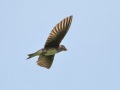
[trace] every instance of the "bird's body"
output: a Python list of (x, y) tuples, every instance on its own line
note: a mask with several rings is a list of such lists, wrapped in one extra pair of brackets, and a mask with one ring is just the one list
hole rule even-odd
[[(31, 58), (35, 56), (46, 56), (55, 55), (55, 54), (60, 52), (63, 51), (64, 48), (64, 51), (68, 50), (62, 45), (61, 44), (58, 48), (45, 48), (47, 49), (43, 48), (34, 53), (30, 54), (28, 54), (29, 57), (27, 59)], [(61, 45), (63, 48), (62, 50)]]
[(45, 56), (54, 55), (59, 52), (58, 49), (54, 48), (49, 48), (51, 49), (46, 49), (44, 50), (44, 54)]
[(72, 21), (72, 16), (68, 17), (64, 19), (54, 27), (49, 36), (44, 46), (45, 47), (41, 49), (34, 53), (30, 54), (28, 54), (29, 57), (27, 59), (31, 58), (35, 56), (39, 56), (37, 63), (39, 66), (45, 67), (49, 69), (51, 67), (55, 54), (61, 52), (61, 51), (65, 51), (67, 50), (64, 45), (59, 45), (62, 40), (66, 34), (69, 29), (70, 26)]

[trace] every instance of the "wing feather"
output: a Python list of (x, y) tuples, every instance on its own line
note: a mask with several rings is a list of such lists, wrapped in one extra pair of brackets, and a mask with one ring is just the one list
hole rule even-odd
[(54, 27), (46, 41), (45, 46), (44, 44), (44, 48), (51, 47), (58, 47), (60, 43), (68, 31), (70, 27), (72, 20), (72, 16), (70, 16), (66, 18), (61, 21)]
[(52, 64), (54, 59), (54, 55), (50, 55), (52, 56), (39, 56), (37, 63), (37, 65), (42, 66), (40, 67), (44, 67), (48, 69), (50, 68)]

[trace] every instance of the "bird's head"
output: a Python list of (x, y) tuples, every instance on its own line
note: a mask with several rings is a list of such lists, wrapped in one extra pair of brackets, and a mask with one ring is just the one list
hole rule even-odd
[(64, 45), (60, 45), (59, 48), (61, 51), (67, 51), (66, 47)]

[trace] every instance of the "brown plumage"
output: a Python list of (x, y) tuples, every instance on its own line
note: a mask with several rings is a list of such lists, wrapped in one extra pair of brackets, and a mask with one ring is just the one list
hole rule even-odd
[(52, 56), (43, 56), (38, 58), (37, 65), (44, 67), (46, 67), (48, 70), (50, 68), (53, 62), (54, 56), (55, 55), (50, 55)]
[(49, 36), (45, 44), (44, 48), (51, 47), (58, 47), (60, 43), (68, 31), (72, 21), (72, 16), (70, 16), (66, 18), (61, 21), (54, 27)]

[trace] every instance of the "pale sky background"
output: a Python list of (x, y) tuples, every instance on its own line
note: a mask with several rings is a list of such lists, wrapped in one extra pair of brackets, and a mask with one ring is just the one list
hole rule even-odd
[[(0, 56), (0, 90), (120, 90), (120, 0), (0, 0), (0, 50), (1, 55)], [(62, 52), (56, 55), (52, 66), (49, 70), (38, 66), (36, 63), (38, 57), (35, 57), (29, 60), (26, 60), (27, 54), (32, 53), (43, 47), (46, 40), (50, 32), (55, 25), (64, 18), (73, 14), (73, 19), (71, 27), (69, 31), (64, 39), (61, 44), (65, 45), (69, 51), (65, 52)]]

